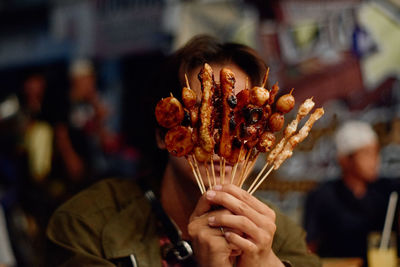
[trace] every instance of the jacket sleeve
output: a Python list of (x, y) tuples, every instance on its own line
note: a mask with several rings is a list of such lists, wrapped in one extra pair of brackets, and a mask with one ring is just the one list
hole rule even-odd
[(319, 257), (313, 254), (308, 250), (305, 239), (306, 234), (304, 230), (299, 226), (287, 217), (280, 212), (275, 209), (276, 215), (276, 222), (277, 228), (274, 239), (273, 245), (273, 249), (276, 254), (287, 266), (298, 267), (318, 267), (322, 266)]
[(47, 228), (48, 248), (48, 255), (47, 256), (48, 266), (116, 266), (104, 259), (101, 250), (100, 231), (96, 231), (96, 227), (89, 225), (83, 220), (78, 217), (62, 211), (54, 213)]

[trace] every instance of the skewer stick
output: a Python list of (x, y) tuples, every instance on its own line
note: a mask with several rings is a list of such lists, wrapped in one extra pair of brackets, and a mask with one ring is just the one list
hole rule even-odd
[(239, 178), (239, 185), (240, 185), (242, 181), (245, 174), (248, 162), (251, 152), (251, 150), (249, 150), (246, 155), (245, 160), (241, 169), (241, 170)]
[(185, 75), (186, 87), (190, 89), (190, 87), (188, 79), (186, 72), (185, 74), (184, 77)]
[(202, 177), (202, 176), (199, 169), (198, 163), (195, 157), (196, 156), (192, 156), (193, 158), (194, 164), (198, 174), (200, 182), (205, 193), (206, 190), (205, 187)]
[(245, 174), (247, 167), (248, 163), (251, 153), (252, 149), (250, 149), (247, 153), (244, 164), (242, 168), (240, 177), (240, 181), (242, 180)]
[[(235, 177), (237, 170), (238, 165), (241, 158), (242, 157), (243, 145), (242, 145), (240, 149), (238, 159), (236, 163), (234, 164), (233, 169), (231, 176), (231, 183), (233, 183), (237, 185), (240, 183), (234, 183)], [(237, 181), (240, 182), (240, 181), (241, 180)]]
[(250, 192), (257, 182), (269, 164), (267, 163), (269, 162), (267, 162), (257, 176), (254, 180), (250, 187), (248, 188), (247, 192)]
[(220, 166), (220, 183), (223, 184), (224, 183), (223, 179), (222, 170), (222, 159), (220, 156), (219, 160)]
[(240, 187), (242, 187), (244, 183), (247, 179), (255, 165), (256, 162), (259, 155), (259, 153), (258, 151), (256, 155), (255, 155), (253, 160), (251, 160), (251, 164), (249, 164), (247, 168), (244, 176), (240, 183)]
[(238, 162), (236, 162), (233, 167), (233, 168), (230, 181), (231, 184), (235, 184), (234, 181), (234, 180), (236, 173), (238, 165)]
[(268, 80), (269, 72), (270, 68), (268, 67), (263, 79), (263, 82), (261, 87), (265, 88), (266, 82)]
[(309, 118), (297, 134), (294, 135), (288, 140), (283, 149), (276, 157), (273, 162), (274, 168), (275, 170), (278, 169), (281, 164), (286, 160), (292, 156), (294, 148), (306, 138), (309, 134), (311, 130), (314, 123), (323, 116), (324, 112), (324, 108), (317, 108), (310, 116)]
[(213, 186), (215, 186), (217, 184), (216, 179), (214, 165), (213, 161), (213, 157), (211, 156), (210, 162), (212, 174), (213, 176), (213, 183), (214, 181)]
[(187, 156), (186, 159), (188, 162), (192, 170), (193, 174), (195, 178), (201, 193), (202, 194), (204, 194), (204, 191), (202, 186), (200, 182), (200, 180), (197, 174), (191, 161)]
[(223, 158), (222, 173), (222, 184), (224, 184), (225, 176), (225, 170), (226, 162), (225, 158)]
[(204, 166), (206, 173), (208, 183), (208, 187), (209, 189), (212, 188), (211, 180), (208, 168), (208, 164), (205, 160), (204, 165)]
[[(314, 98), (312, 96), (310, 99), (306, 99), (300, 106), (297, 111), (296, 118), (289, 123), (286, 127), (284, 131), (284, 135), (283, 136), (279, 142), (269, 154), (267, 157), (267, 162), (272, 165), (274, 161), (275, 161), (279, 154), (281, 154), (287, 141), (296, 133), (299, 122), (312, 110), (315, 104), (312, 99)], [(291, 94), (293, 90), (294, 89), (292, 89)]]
[(262, 183), (268, 176), (274, 168), (274, 166), (271, 166), (271, 167), (268, 171), (258, 183), (249, 193), (252, 195)]
[(255, 156), (253, 157), (254, 158), (249, 161), (252, 163), (248, 164), (248, 166), (245, 173), (245, 178), (246, 180), (248, 176), (251, 172), (251, 171), (253, 168), (256, 162), (260, 152), (257, 152)]

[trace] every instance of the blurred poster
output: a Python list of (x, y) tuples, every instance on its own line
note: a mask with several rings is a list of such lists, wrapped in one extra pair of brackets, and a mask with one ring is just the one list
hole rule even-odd
[(69, 1), (59, 1), (53, 6), (50, 18), (51, 32), (54, 39), (61, 42), (75, 43), (74, 48), (74, 53), (76, 57), (87, 56), (93, 56), (94, 36), (94, 27), (95, 15), (93, 5), (93, 3), (89, 1), (77, 1), (73, 2)]
[(389, 76), (393, 76), (400, 77), (400, 21), (392, 18), (387, 6), (385, 6), (380, 3), (366, 3), (359, 9), (359, 19), (361, 24), (365, 28), (375, 41), (378, 47), (376, 52), (363, 58), (361, 66), (365, 83), (368, 88), (374, 88)]
[(112, 0), (99, 0), (93, 1), (87, 0), (85, 1), (60, 1), (55, 4), (52, 10), (51, 23), (53, 36), (58, 40), (73, 43), (75, 47), (73, 53), (75, 57), (95, 56), (108, 57), (118, 56), (122, 54), (152, 50), (160, 48), (164, 45), (164, 35), (161, 26), (164, 0), (128, 0), (124, 1)]
[(97, 0), (95, 8), (97, 16), (95, 26), (95, 50), (98, 55), (103, 56), (118, 55), (126, 53), (139, 52), (160, 49), (166, 44), (166, 39), (161, 26), (164, 0), (143, 0), (139, 1), (135, 0), (119, 1), (114, 0), (110, 1), (102, 0)]
[[(258, 14), (256, 10), (238, 1), (222, 1), (204, 2), (192, 1), (190, 2), (183, 2), (180, 7), (177, 15), (179, 19), (174, 30), (175, 39), (173, 45), (173, 49), (180, 47), (188, 41), (192, 36), (199, 34), (209, 34), (217, 37), (223, 41), (233, 41), (246, 44), (254, 48), (257, 48), (256, 30), (258, 25)], [(165, 13), (165, 17), (172, 17)]]
[(281, 57), (287, 64), (298, 64), (311, 58), (318, 57), (327, 62), (334, 63), (339, 60), (339, 52), (351, 49), (353, 31), (355, 23), (355, 10), (359, 2), (358, 0), (344, 1), (346, 0), (332, 1), (306, 1), (284, 0), (279, 2), (278, 6), (280, 23), (277, 29), (281, 51)]

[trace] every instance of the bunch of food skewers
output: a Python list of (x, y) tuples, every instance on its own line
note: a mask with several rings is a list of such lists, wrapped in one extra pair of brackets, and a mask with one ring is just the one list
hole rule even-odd
[[(279, 90), (278, 82), (274, 84), (270, 90), (264, 88), (268, 78), (269, 68), (264, 76), (262, 85), (250, 89), (246, 87), (236, 95), (234, 94), (235, 82), (235, 74), (228, 68), (221, 68), (219, 85), (215, 82), (212, 67), (205, 63), (198, 76), (201, 86), (201, 99), (198, 103), (196, 93), (191, 89), (186, 75), (186, 86), (182, 90), (182, 103), (171, 94), (170, 97), (161, 99), (156, 106), (155, 111), (157, 122), (163, 127), (168, 129), (164, 139), (166, 147), (170, 154), (177, 157), (185, 157), (193, 173), (202, 194), (206, 191), (205, 180), (209, 188), (219, 183), (223, 184), (227, 182), (235, 184), (241, 188), (252, 170), (260, 153), (269, 153), (266, 159), (266, 163), (247, 190), (252, 195), (273, 170), (277, 170), (283, 162), (291, 156), (295, 147), (307, 137), (313, 125), (324, 113), (323, 108), (317, 108), (310, 116), (301, 129), (297, 130), (300, 121), (311, 112), (315, 104), (311, 98), (307, 99), (300, 105), (295, 119), (288, 124), (284, 130), (280, 141), (276, 144), (276, 133), (282, 130), (284, 126), (284, 115), (292, 110), (295, 105), (295, 99), (292, 94), (293, 90), (275, 100)], [(215, 154), (219, 155), (219, 180), (216, 173), (214, 164)], [(233, 167), (230, 177), (225, 177), (227, 164)], [(203, 166), (207, 178), (203, 180), (200, 170)]]

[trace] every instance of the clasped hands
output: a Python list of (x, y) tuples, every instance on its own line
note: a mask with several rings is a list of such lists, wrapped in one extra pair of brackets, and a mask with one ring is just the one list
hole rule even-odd
[[(276, 267), (284, 265), (277, 257), (271, 248), (276, 229), (275, 220), (275, 212), (265, 204), (254, 197), (241, 188), (231, 184), (217, 185), (201, 196), (190, 218), (188, 227), (188, 231), (199, 266), (215, 267), (232, 266), (235, 262), (238, 267), (244, 266), (246, 267), (255, 266), (259, 267), (266, 266)], [(214, 207), (222, 207), (215, 211)]]

